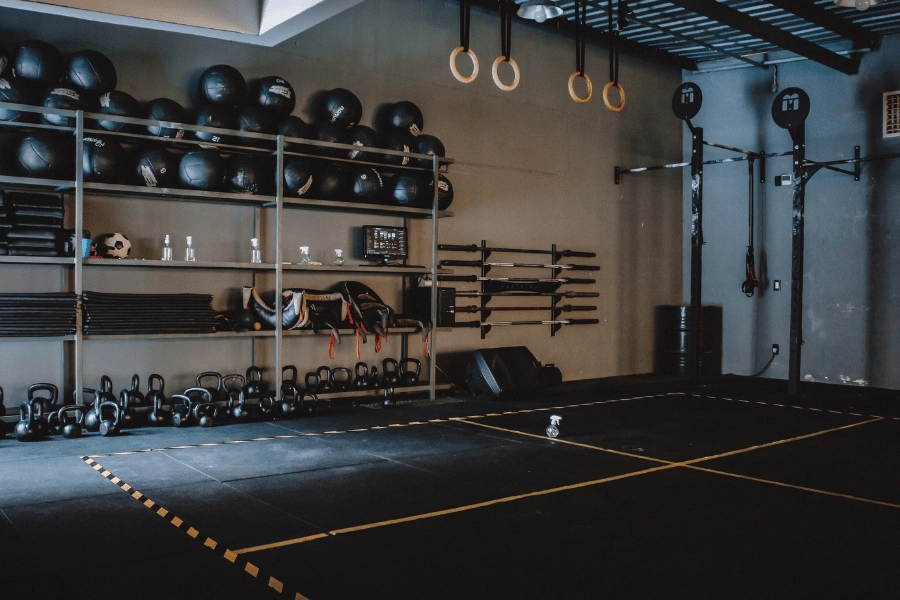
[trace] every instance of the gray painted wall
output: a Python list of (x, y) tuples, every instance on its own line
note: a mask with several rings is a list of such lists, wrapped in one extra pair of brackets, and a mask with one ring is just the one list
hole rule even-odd
[[(900, 310), (900, 251), (896, 242), (900, 234), (900, 160), (864, 163), (861, 180), (822, 169), (807, 185), (806, 208), (802, 376), (815, 381), (900, 389)], [(757, 185), (755, 247), (763, 289), (750, 299), (741, 294), (747, 238), (747, 163), (708, 166), (704, 173), (704, 301), (724, 306), (723, 371), (750, 375), (763, 367), (775, 342), (782, 349), (765, 376), (786, 379), (788, 371), (791, 261), (791, 187), (774, 187), (773, 175), (792, 172), (790, 157), (770, 159), (766, 185)], [(811, 113), (806, 123), (807, 157), (812, 160), (852, 159), (854, 146), (860, 144), (863, 156), (900, 152), (900, 138), (882, 139), (882, 93), (900, 89), (900, 36), (886, 38), (880, 52), (864, 56), (859, 76), (849, 77), (808, 61), (783, 64), (778, 69), (779, 90), (796, 85), (811, 96)], [(750, 150), (790, 151), (790, 135), (771, 121), (772, 74), (755, 68), (700, 75), (685, 74), (685, 79), (701, 85), (705, 103), (694, 123), (704, 128), (706, 140)], [(689, 260), (685, 260), (684, 297), (689, 298)], [(707, 159), (728, 156), (727, 152), (707, 148)], [(690, 191), (686, 180), (684, 213), (690, 215)], [(784, 282), (783, 292), (771, 291), (776, 278)], [(685, 228), (685, 257), (689, 256), (690, 232)]]
[[(677, 172), (613, 186), (613, 166), (656, 163), (680, 154), (680, 123), (670, 116), (669, 96), (680, 81), (679, 71), (623, 57), (620, 78), (628, 94), (628, 106), (620, 115), (607, 111), (598, 95), (605, 78), (606, 52), (589, 46), (586, 65), (598, 92), (592, 103), (578, 105), (567, 96), (566, 82), (575, 65), (573, 41), (514, 23), (513, 56), (522, 68), (522, 83), (514, 93), (501, 92), (493, 83), (488, 70), (500, 48), (497, 16), (472, 10), (472, 46), (481, 59), (482, 73), (469, 86), (453, 80), (448, 67), (449, 52), (458, 44), (457, 2), (384, 0), (365, 2), (273, 49), (9, 10), (0, 10), (0, 38), (8, 47), (31, 37), (46, 39), (68, 52), (91, 46), (109, 55), (118, 67), (120, 87), (143, 101), (163, 95), (190, 104), (190, 81), (209, 65), (225, 62), (238, 67), (248, 79), (277, 73), (291, 82), (302, 100), (323, 89), (346, 86), (361, 98), (366, 124), (379, 104), (408, 98), (423, 108), (426, 132), (439, 136), (457, 162), (448, 173), (455, 189), (454, 218), (440, 220), (440, 240), (447, 243), (477, 243), (482, 239), (500, 246), (561, 247), (598, 252), (597, 298), (599, 325), (565, 328), (553, 339), (547, 326), (498, 328), (482, 341), (476, 330), (456, 330), (438, 335), (438, 351), (461, 351), (484, 347), (527, 345), (544, 363), (557, 363), (568, 380), (646, 372), (652, 370), (653, 305), (679, 301), (681, 280), (681, 191)], [(89, 199), (86, 225), (93, 233), (118, 229), (131, 237), (137, 257), (157, 258), (163, 234), (172, 234), (178, 257), (185, 235), (193, 235), (200, 259), (245, 260), (253, 227), (253, 209), (118, 199)], [(85, 366), (88, 385), (109, 373), (117, 389), (134, 373), (162, 372), (173, 389), (184, 386), (200, 371), (242, 372), (251, 362), (271, 359), (271, 342), (189, 340), (86, 343)], [(210, 272), (169, 275), (158, 270), (93, 267), (86, 271), (86, 288), (110, 291), (191, 289), (216, 294), (216, 307), (222, 309), (251, 274)], [(296, 211), (287, 215), (285, 260), (294, 261), (300, 243), (312, 246), (314, 259), (328, 260), (334, 247), (350, 248), (355, 227), (374, 222), (401, 224), (399, 219)], [(61, 381), (65, 357), (58, 343), (1, 344), (0, 383), (15, 395), (35, 380)], [(324, 363), (351, 366), (357, 361), (351, 339), (339, 347), (335, 364), (326, 358), (327, 338), (286, 340), (286, 362), (295, 362), (302, 372)], [(66, 273), (58, 268), (3, 267), (4, 287), (55, 289)], [(411, 223), (417, 263), (427, 263), (430, 221)], [(399, 278), (364, 278), (389, 302), (399, 303)], [(290, 275), (285, 285), (321, 287), (338, 277)], [(400, 353), (398, 339), (391, 339), (380, 356), (364, 346), (363, 359), (371, 363)], [(412, 335), (409, 354), (420, 356), (422, 343)], [(311, 118), (302, 102), (295, 114)], [(273, 282), (260, 277), (259, 285), (271, 288)]]

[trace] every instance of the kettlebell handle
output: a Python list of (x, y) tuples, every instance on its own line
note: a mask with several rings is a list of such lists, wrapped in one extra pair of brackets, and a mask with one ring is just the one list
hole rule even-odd
[(221, 389), (223, 381), (222, 375), (217, 372), (204, 372), (197, 375), (196, 380), (196, 387), (202, 387), (201, 381), (206, 378), (211, 377), (216, 379), (216, 385), (212, 387), (214, 387), (217, 389)]
[[(43, 403), (46, 402), (50, 405), (46, 408), (56, 405), (58, 398), (58, 388), (54, 385), (50, 383), (36, 383), (29, 386), (27, 393), (28, 401), (38, 401), (44, 409)], [(38, 392), (49, 392), (49, 397), (34, 396)]]
[[(162, 376), (158, 374), (151, 374), (148, 378), (148, 392), (164, 392), (164, 388), (165, 384), (164, 380)], [(154, 382), (158, 382), (158, 387), (154, 387)]]
[(100, 391), (106, 393), (112, 393), (112, 382), (110, 377), (106, 375), (102, 375), (101, 380)]

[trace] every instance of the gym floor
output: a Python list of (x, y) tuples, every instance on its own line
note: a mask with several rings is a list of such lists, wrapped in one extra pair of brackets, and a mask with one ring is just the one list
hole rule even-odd
[[(900, 411), (896, 392), (811, 384), (789, 398), (785, 382), (725, 376), (694, 388), (678, 382), (635, 377), (573, 385), (536, 397), (487, 402), (461, 397), (382, 408), (352, 407), (326, 409), (297, 420), (188, 429), (134, 429), (116, 438), (93, 436), (21, 444), (10, 438), (0, 441), (0, 596), (34, 598), (78, 595), (96, 598), (307, 598), (311, 600), (371, 598), (849, 598), (895, 598), (900, 565)], [(551, 414), (562, 416), (559, 438), (551, 440), (544, 434)]]

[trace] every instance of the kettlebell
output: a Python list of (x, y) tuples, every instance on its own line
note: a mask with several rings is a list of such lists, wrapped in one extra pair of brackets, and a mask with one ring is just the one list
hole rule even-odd
[(144, 395), (140, 390), (140, 378), (138, 374), (133, 374), (131, 382), (131, 387), (129, 391), (131, 395), (131, 405), (133, 408), (138, 407), (145, 406), (146, 399)]
[(23, 442), (35, 441), (39, 437), (34, 424), (34, 407), (32, 403), (25, 401), (20, 404), (20, 420), (15, 427), (14, 434), (18, 441)]
[(82, 424), (84, 417), (84, 409), (80, 406), (74, 405), (62, 406), (57, 413), (57, 420), (60, 425), (62, 434), (64, 438), (68, 439), (79, 438), (82, 434)]
[(203, 427), (209, 427), (213, 426), (219, 409), (213, 400), (213, 394), (209, 388), (199, 387), (193, 387), (184, 391), (183, 395), (188, 398), (190, 402), (189, 409), (190, 413), (198, 424)]
[(123, 389), (120, 392), (118, 400), (118, 405), (120, 409), (121, 423), (121, 428), (127, 428), (133, 426), (135, 420), (133, 413), (133, 399), (131, 390)]
[(120, 431), (122, 413), (121, 408), (115, 401), (101, 401), (98, 408), (98, 412), (100, 416), (100, 420), (99, 431), (102, 436), (108, 437), (117, 435)]
[(27, 401), (33, 405), (33, 425), (39, 438), (50, 434), (51, 426), (48, 417), (43, 416), (51, 411), (55, 412), (58, 395), (58, 390), (55, 385), (48, 383), (36, 383), (29, 386), (27, 390)]
[[(204, 372), (197, 375), (195, 387), (204, 388), (210, 392), (210, 402), (220, 402), (218, 401), (228, 402), (227, 392), (223, 386), (223, 378), (221, 374), (217, 372)], [(203, 385), (202, 380), (208, 380), (212, 378), (216, 381), (214, 386), (207, 385)]]
[(295, 386), (282, 386), (282, 396), (279, 404), (280, 416), (287, 418), (295, 417), (298, 411), (299, 393)]
[(163, 378), (157, 374), (151, 374), (148, 378), (148, 386), (145, 400), (151, 407), (151, 411), (148, 416), (148, 422), (155, 425), (162, 425), (169, 421), (171, 412), (168, 416), (161, 408), (166, 401), (164, 390), (165, 383)]
[(318, 393), (326, 393), (331, 391), (332, 387), (332, 372), (330, 368), (326, 366), (320, 366), (316, 371), (319, 381), (318, 385), (315, 391)]
[(354, 389), (361, 390), (367, 389), (369, 387), (368, 374), (368, 365), (364, 362), (361, 361), (356, 364), (354, 369), (355, 377), (352, 385)]
[[(180, 394), (176, 394), (171, 397), (172, 407), (172, 413), (171, 422), (174, 427), (183, 427), (187, 425), (190, 416), (191, 400), (187, 396)], [(176, 404), (176, 400), (179, 404)]]
[(0, 417), (5, 416), (6, 414), (6, 408), (4, 404), (4, 393), (2, 387), (0, 387)]
[(316, 372), (308, 372), (305, 377), (304, 382), (304, 386), (306, 391), (310, 392), (314, 392), (318, 389), (321, 382), (319, 376)]
[(84, 414), (84, 429), (89, 432), (98, 432), (100, 424), (99, 404), (101, 403), (100, 397), (101, 391), (85, 388), (82, 392), (93, 394), (94, 400), (90, 409)]
[(382, 387), (382, 383), (380, 379), (379, 379), (377, 366), (373, 365), (371, 369), (370, 376), (370, 387), (373, 389), (379, 389)]
[(307, 391), (302, 394), (300, 401), (300, 406), (303, 411), (311, 413), (315, 410), (318, 402), (318, 397), (312, 392)]
[(297, 378), (298, 374), (297, 367), (293, 365), (286, 365), (282, 367), (282, 388), (288, 386), (292, 387), (296, 391), (298, 390), (297, 385)]
[(350, 386), (352, 375), (350, 369), (343, 367), (336, 367), (336, 368), (331, 369), (330, 379), (331, 377), (331, 389), (335, 392), (341, 392), (347, 390)]
[(251, 366), (246, 371), (245, 393), (248, 398), (258, 398), (263, 395), (262, 378), (262, 371), (259, 367)]
[(101, 377), (100, 394), (100, 398), (101, 402), (116, 402), (116, 398), (112, 391), (113, 385), (110, 377), (104, 375)]
[(421, 362), (417, 359), (408, 357), (401, 360), (399, 364), (400, 376), (400, 385), (405, 386), (413, 386), (418, 385), (421, 368)]
[(243, 390), (245, 383), (245, 379), (243, 375), (237, 374), (228, 374), (223, 377), (222, 386), (228, 395), (227, 408), (229, 413), (234, 420), (239, 422), (248, 420), (251, 416), (244, 399)]
[(385, 358), (382, 362), (382, 383), (385, 388), (397, 386), (399, 382), (399, 366), (397, 361), (392, 358)]

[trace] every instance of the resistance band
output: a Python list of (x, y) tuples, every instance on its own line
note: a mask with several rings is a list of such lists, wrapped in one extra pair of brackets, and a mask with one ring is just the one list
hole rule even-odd
[[(520, 72), (517, 64), (511, 57), (511, 28), (514, 3), (510, 0), (500, 0), (501, 30), (501, 55), (494, 62), (492, 68), (492, 76), (495, 83), (501, 90), (510, 91), (514, 90), (518, 85), (520, 81)], [(498, 73), (498, 67), (501, 62), (508, 62), (513, 69), (514, 73), (514, 80), (512, 84), (506, 85), (500, 81)]]
[[(469, 48), (470, 30), (470, 0), (460, 0), (460, 46), (452, 51), (450, 59), (450, 66), (453, 76), (459, 81), (465, 83), (469, 83), (475, 80), (479, 72), (479, 65), (477, 57), (473, 51)], [(460, 74), (456, 66), (456, 57), (461, 52), (466, 54), (471, 58), (473, 65), (473, 71), (471, 75), (467, 77)]]
[[(615, 25), (614, 19), (613, 0), (608, 0), (607, 4), (608, 14), (609, 54), (609, 63), (610, 79), (604, 88), (603, 93), (604, 102), (607, 108), (614, 112), (620, 112), (625, 106), (626, 99), (624, 90), (618, 81), (619, 59), (618, 29)], [(619, 91), (620, 97), (620, 103), (614, 106), (609, 100), (609, 90), (614, 87)], [(619, 5), (620, 25), (625, 22), (623, 10), (627, 12), (627, 5), (623, 2)]]
[(754, 235), (754, 158), (750, 156), (748, 160), (749, 168), (749, 232), (748, 247), (746, 257), (746, 278), (742, 285), (742, 290), (747, 297), (753, 297), (755, 288), (759, 287), (759, 281), (755, 269), (755, 262), (753, 241)]
[[(568, 81), (568, 90), (571, 98), (578, 103), (583, 104), (589, 101), (592, 96), (592, 84), (590, 79), (585, 73), (585, 40), (584, 29), (586, 25), (586, 18), (587, 0), (575, 1), (575, 18), (576, 26), (575, 33), (576, 55), (576, 70), (570, 77)], [(576, 77), (580, 77), (584, 80), (587, 87), (587, 93), (585, 97), (579, 97), (575, 92), (573, 85)]]

